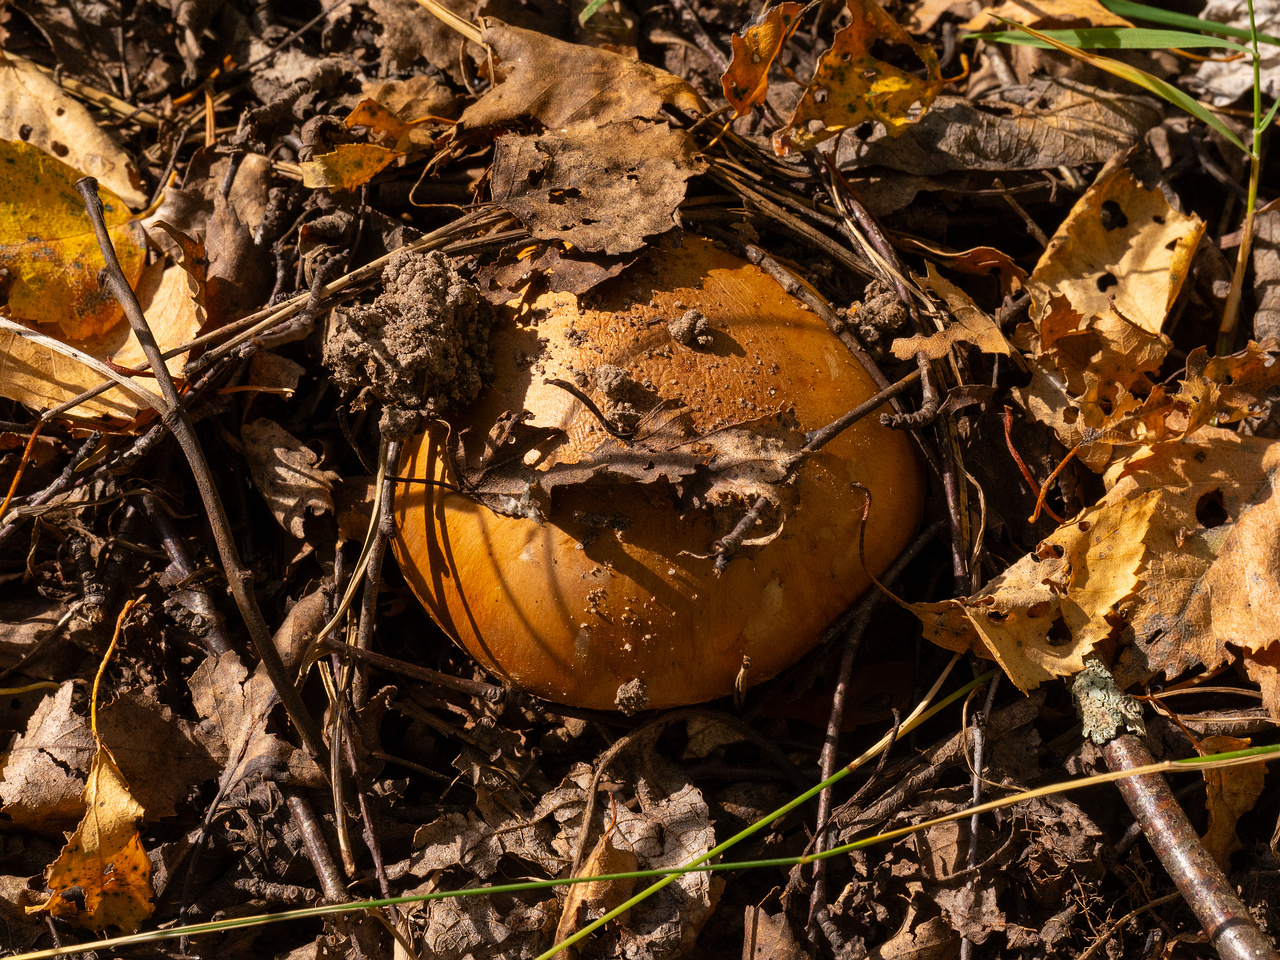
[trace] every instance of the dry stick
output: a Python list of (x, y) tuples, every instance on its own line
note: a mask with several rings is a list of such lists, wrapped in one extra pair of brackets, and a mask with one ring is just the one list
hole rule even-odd
[[(383, 487), (374, 540), (371, 545), (366, 570), (366, 579), (355, 646), (366, 651), (372, 649), (372, 639), (377, 610), (377, 595), (381, 580), (381, 573), (387, 545), (395, 533), (393, 511), (396, 470), (404, 442), (398, 439), (387, 442)], [(353, 678), (351, 697), (353, 707), (360, 710), (368, 700), (368, 673), (362, 664), (357, 663), (357, 669)]]
[[(862, 635), (868, 627), (871, 615), (885, 597), (882, 591), (874, 590), (860, 602), (846, 630), (824, 742), (820, 757), (820, 780), (828, 780), (835, 773), (840, 736), (847, 699), (848, 684)], [(941, 532), (943, 525), (940, 521), (930, 525), (902, 552), (882, 577), (881, 582), (890, 587), (900, 577), (909, 563)], [(832, 787), (828, 786), (819, 795), (813, 851), (820, 853), (827, 849), (831, 838), (830, 812), (832, 807)], [(815, 863), (809, 917), (810, 937), (821, 912), (825, 910), (825, 876), (827, 860), (822, 858)], [(882, 756), (881, 764), (889, 753), (887, 749)]]
[[(1240, 900), (1230, 882), (1205, 848), (1162, 774), (1150, 774), (1118, 780), (1117, 786), (1159, 859), (1208, 935), (1221, 960), (1276, 960), (1277, 954), (1269, 938), (1258, 928), (1248, 909)], [(1103, 755), (1110, 770), (1119, 771), (1154, 763), (1153, 758), (1139, 737), (1131, 733), (1123, 733), (1105, 745)]]
[[(971, 779), (972, 783), (972, 802), (975, 807), (982, 803), (982, 795), (986, 721), (992, 712), (1001, 674), (997, 671), (987, 687), (986, 701), (982, 710), (973, 719), (973, 754)], [(969, 841), (966, 866), (970, 874), (965, 887), (972, 892), (975, 885), (975, 874), (978, 863), (978, 844), (980, 815), (975, 813), (970, 819)], [(965, 935), (960, 942), (960, 960), (968, 960), (972, 956), (973, 942)]]
[(180, 588), (186, 590), (191, 597), (190, 606), (205, 622), (205, 630), (200, 638), (211, 655), (217, 656), (228, 652), (233, 648), (226, 634), (226, 627), (221, 613), (213, 602), (204, 584), (196, 579), (198, 572), (165, 507), (153, 493), (144, 493), (143, 506), (169, 560), (171, 569), (179, 581)]
[(285, 789), (284, 793), (290, 813), (303, 841), (303, 848), (315, 871), (325, 900), (331, 903), (348, 902), (351, 898), (331, 853), (316, 815), (310, 803), (297, 790)]
[(95, 178), (87, 177), (77, 181), (76, 186), (83, 198), (106, 264), (99, 278), (120, 304), (155, 373), (165, 403), (157, 409), (165, 425), (174, 435), (188, 460), (207, 515), (228, 583), (259, 657), (307, 751), (322, 769), (327, 768), (326, 751), (319, 727), (306, 708), (283, 663), (252, 590), (253, 574), (244, 567), (231, 533), (229, 518), (213, 484), (208, 465), (192, 425), (140, 306), (119, 265), (105, 223)]
[[(1156, 854), (1201, 924), (1221, 960), (1275, 960), (1276, 952), (1269, 938), (1258, 927), (1248, 909), (1235, 894), (1234, 887), (1208, 852), (1161, 774), (1149, 773), (1142, 777), (1126, 777), (1116, 783)], [(1122, 733), (1101, 750), (1110, 771), (1124, 771), (1156, 761), (1134, 733)]]
[[(1122, 778), (1116, 784), (1152, 848), (1206, 932), (1221, 960), (1277, 960), (1276, 949), (1256, 925), (1247, 907), (1239, 899), (1225, 874), (1204, 846), (1163, 776), (1156, 773)], [(1141, 707), (1135, 699), (1120, 690), (1105, 663), (1091, 655), (1072, 683), (1071, 694), (1083, 723), (1084, 735), (1100, 746), (1109, 770), (1119, 773), (1155, 762), (1138, 735), (1144, 733)]]

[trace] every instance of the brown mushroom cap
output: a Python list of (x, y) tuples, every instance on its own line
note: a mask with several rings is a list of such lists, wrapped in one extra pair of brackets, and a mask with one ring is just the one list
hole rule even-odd
[[(760, 487), (749, 471), (702, 500), (710, 505), (680, 513), (673, 483), (616, 480), (554, 487), (546, 523), (500, 515), (461, 493), (418, 483), (397, 488), (395, 553), (412, 588), (437, 623), (489, 670), (507, 682), (553, 701), (601, 709), (614, 709), (619, 688), (629, 684), (634, 706), (668, 707), (712, 699), (767, 679), (813, 648), (831, 622), (871, 584), (857, 556), (863, 484), (873, 493), (866, 539), (866, 565), (879, 574), (905, 546), (919, 523), (923, 492), (921, 469), (907, 437), (884, 428), (872, 414), (805, 459), (793, 481), (773, 489), (779, 503), (770, 524), (782, 532), (761, 546), (745, 546), (717, 579), (710, 547), (746, 512)], [(492, 334), (493, 384), (452, 428), (466, 432), (466, 461), (474, 467), (492, 426), (508, 411), (532, 410), (534, 423), (565, 429), (558, 446), (542, 446), (525, 459), (531, 470), (584, 457), (610, 437), (580, 399), (545, 380), (575, 381), (605, 415), (633, 397), (640, 416), (683, 403), (703, 435), (736, 423), (765, 423), (781, 411), (792, 411), (802, 433), (828, 424), (876, 393), (870, 378), (823, 322), (759, 269), (699, 239), (686, 237), (681, 248), (655, 251), (623, 277), (598, 289), (589, 308), (569, 294), (547, 294), (500, 320)], [(456, 483), (443, 426), (408, 446), (400, 475)], [(692, 308), (704, 315), (711, 335), (693, 343), (677, 323)]]

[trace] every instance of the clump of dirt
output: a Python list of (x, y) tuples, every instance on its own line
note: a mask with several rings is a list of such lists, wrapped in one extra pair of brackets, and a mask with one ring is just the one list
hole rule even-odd
[(324, 347), (324, 361), (345, 393), (368, 391), (385, 403), (437, 415), (474, 401), (489, 374), (488, 341), (493, 312), (476, 287), (462, 278), (441, 253), (418, 253), (403, 250), (393, 254), (383, 271), (383, 289), (370, 305), (348, 308), (331, 328)]
[(709, 347), (712, 342), (711, 328), (705, 316), (698, 309), (689, 309), (679, 318), (669, 322), (668, 329), (673, 339), (686, 346), (693, 347)]
[(909, 320), (909, 315), (898, 292), (879, 279), (874, 279), (867, 285), (864, 295), (864, 302), (860, 304), (855, 303), (851, 309), (858, 337), (873, 357), (884, 357), (889, 344), (896, 334)]

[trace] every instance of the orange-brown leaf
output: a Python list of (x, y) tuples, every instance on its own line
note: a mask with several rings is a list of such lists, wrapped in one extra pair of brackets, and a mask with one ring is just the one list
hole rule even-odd
[(798, 25), (802, 4), (795, 2), (785, 2), (764, 10), (742, 35), (734, 34), (731, 39), (732, 55), (731, 63), (721, 78), (723, 94), (727, 102), (734, 107), (736, 119), (765, 101), (768, 88), (768, 73), (773, 62)]

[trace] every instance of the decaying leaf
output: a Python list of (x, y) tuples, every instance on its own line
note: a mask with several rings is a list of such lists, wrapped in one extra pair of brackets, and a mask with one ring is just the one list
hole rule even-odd
[(96, 120), (85, 106), (29, 61), (13, 58), (0, 58), (0, 140), (20, 140), (99, 180), (100, 184), (135, 210), (147, 206), (147, 194), (140, 190), (140, 177), (129, 157)]
[(734, 107), (735, 117), (741, 117), (754, 107), (764, 102), (768, 91), (768, 73), (774, 61), (799, 24), (799, 15), (804, 5), (794, 2), (783, 2), (765, 9), (741, 35), (735, 33), (731, 38), (732, 59), (721, 80), (723, 94), (727, 102)]
[[(7, 289), (7, 313), (12, 318), (32, 326), (52, 328), (62, 340), (81, 340), (107, 333), (122, 322), (123, 313), (109, 293), (99, 287), (97, 278), (104, 262), (82, 200), (73, 185), (83, 174), (32, 145), (15, 141), (0, 141), (0, 266)], [(146, 262), (146, 236), (126, 206), (117, 196), (102, 190), (107, 227), (126, 278), (135, 284)]]
[(945, 95), (937, 97), (924, 117), (893, 135), (877, 130), (867, 140), (851, 137), (841, 138), (837, 156), (841, 167), (878, 165), (917, 175), (937, 176), (951, 171), (1052, 169), (1057, 166), (1103, 163), (1139, 142), (1148, 130), (1160, 122), (1162, 113), (1155, 100), (1125, 90), (1114, 92), (1085, 85), (1066, 78), (1036, 78), (1024, 86), (1004, 88), (980, 101)]
[(926, 337), (919, 335), (894, 341), (891, 347), (894, 356), (904, 360), (919, 354), (928, 359), (938, 359), (944, 356), (958, 343), (972, 343), (984, 352), (1007, 355), (1011, 352), (1011, 347), (996, 323), (974, 303), (970, 297), (939, 274), (932, 262), (927, 262), (927, 275), (923, 280), (924, 285), (945, 303), (954, 322), (939, 332)]
[(129, 787), (108, 748), (100, 743), (84, 789), (85, 818), (71, 836), (58, 859), (46, 871), (46, 885), (54, 892), (48, 901), (27, 911), (31, 913), (44, 912), (68, 919), (96, 932), (114, 927), (131, 934), (154, 910), (150, 860), (142, 846), (136, 823), (146, 811), (129, 793)]
[[(1253, 810), (1264, 789), (1266, 772), (1261, 764), (1251, 764), (1246, 766), (1222, 769), (1206, 769), (1203, 774), (1206, 786), (1206, 804), (1209, 818), (1208, 829), (1202, 839), (1208, 852), (1224, 871), (1229, 871), (1231, 854), (1244, 848), (1236, 830), (1238, 819)], [(1234, 751), (1249, 748), (1251, 740), (1225, 736), (1211, 736), (1201, 741), (1198, 746), (1202, 755)]]
[[(873, 0), (846, 0), (852, 21), (835, 34), (832, 47), (821, 55), (816, 72), (786, 126), (774, 133), (774, 149), (782, 156), (811, 147), (843, 131), (873, 120), (883, 125), (888, 135), (896, 135), (926, 112), (942, 86), (936, 53), (929, 46), (918, 43)], [(905, 49), (926, 72), (923, 81), (907, 70), (887, 63), (875, 53), (887, 45)]]
[[(629, 897), (635, 884), (635, 878), (614, 880), (600, 880), (569, 886), (554, 938), (557, 944), (574, 933), (585, 923), (600, 916), (616, 907)], [(597, 842), (591, 853), (583, 864), (578, 876), (601, 876), (635, 871), (638, 866), (637, 854), (624, 843), (620, 843), (612, 824)], [(577, 952), (570, 948), (560, 954), (561, 960), (569, 960)]]
[(505, 125), (521, 118), (533, 118), (552, 130), (588, 121), (599, 125), (638, 118), (655, 118), (663, 105), (669, 103), (687, 112), (704, 113), (707, 107), (686, 81), (652, 66), (597, 48), (569, 43), (532, 31), (517, 28), (489, 18), (481, 38), (499, 60), (505, 76), (496, 86), (464, 111), (458, 122), (458, 131)]
[(677, 208), (684, 198), (686, 181), (701, 169), (693, 139), (686, 132), (661, 124), (635, 120), (599, 125), (588, 123), (535, 136), (506, 135), (497, 141), (491, 178), (493, 200), (520, 218), (536, 238), (558, 239), (586, 251), (618, 255), (643, 248), (646, 237), (666, 232), (678, 223)]
[(1061, 527), (1029, 554), (1000, 575), (973, 598), (912, 606), (923, 623), (926, 637), (951, 650), (977, 649), (994, 658), (1015, 684), (1025, 692), (1054, 677), (1074, 675), (1100, 644), (1114, 638), (1138, 602), (1149, 524), (1161, 496), (1157, 489), (1122, 499), (1108, 499)]
[(295, 537), (300, 539), (305, 536), (304, 521), (308, 516), (334, 512), (331, 488), (338, 474), (316, 467), (317, 455), (272, 420), (259, 419), (245, 425), (241, 432), (247, 460), (256, 485), (279, 523)]

